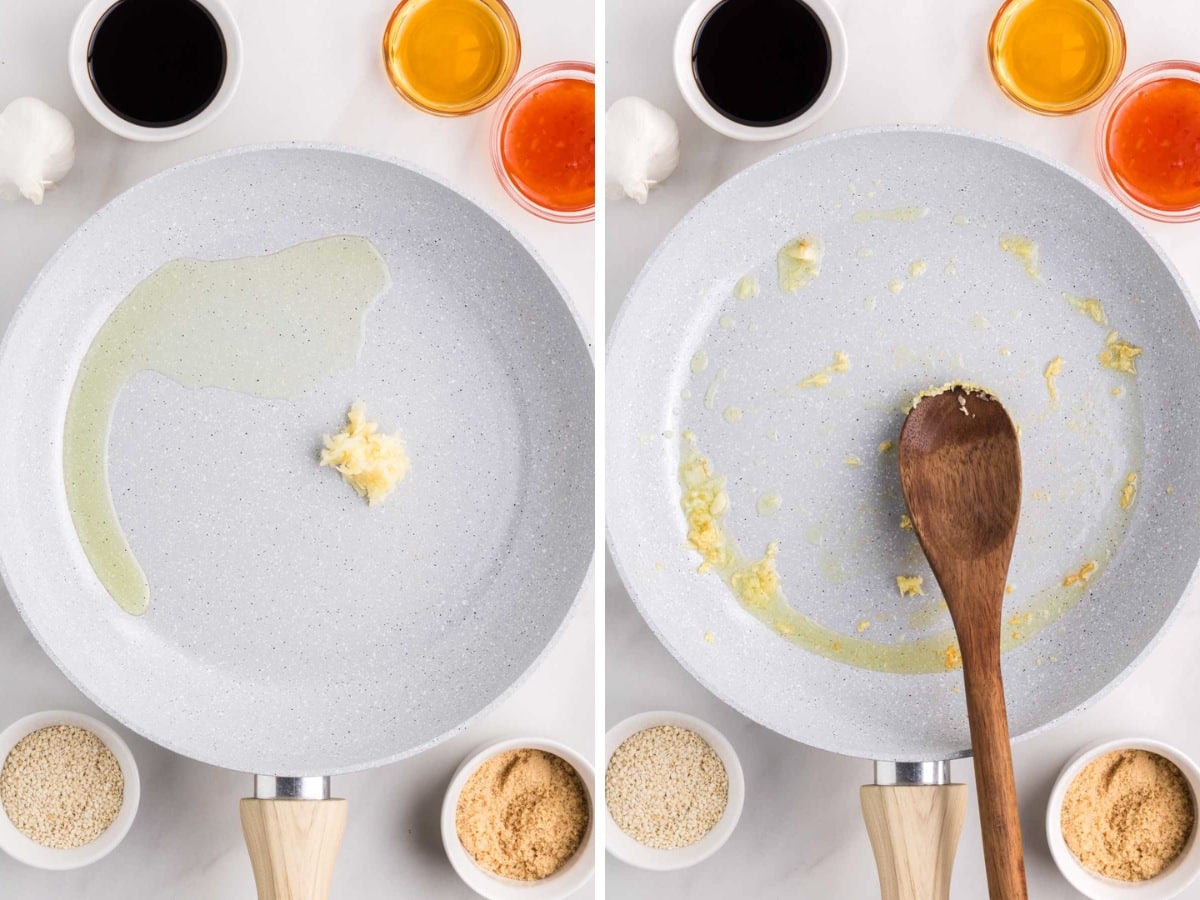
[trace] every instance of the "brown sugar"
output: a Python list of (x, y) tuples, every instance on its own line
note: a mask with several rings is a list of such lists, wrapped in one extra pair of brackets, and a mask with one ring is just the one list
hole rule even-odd
[(1195, 801), (1186, 778), (1172, 762), (1157, 754), (1142, 750), (1119, 750), (1092, 761), (1073, 779), (1063, 802), (1061, 818), (1063, 836), (1069, 848), (1086, 868), (1100, 875), (1129, 882), (1139, 882), (1155, 877), (1176, 859), (1185, 847), (1195, 825)]
[(455, 820), (457, 834), (465, 849), (479, 865), (498, 876), (525, 881), (539, 880), (555, 873), (577, 852), (586, 835), (590, 819), (590, 808), (587, 791), (576, 769), (559, 757), (539, 749), (520, 749), (502, 753), (484, 762), (466, 781), (458, 801)]

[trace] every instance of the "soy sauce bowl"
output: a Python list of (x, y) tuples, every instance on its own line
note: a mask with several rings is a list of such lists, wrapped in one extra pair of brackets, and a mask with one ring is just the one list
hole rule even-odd
[(89, 71), (89, 60), (92, 42), (98, 26), (120, 0), (92, 0), (84, 5), (75, 22), (68, 42), (68, 69), (73, 88), (84, 108), (94, 119), (114, 134), (131, 140), (147, 142), (163, 142), (178, 139), (199, 131), (220, 115), (232, 100), (241, 76), (243, 61), (241, 36), (234, 17), (223, 0), (195, 0), (210, 16), (223, 40), (225, 57), (224, 70), (219, 87), (211, 99), (193, 115), (177, 123), (158, 127), (137, 123), (118, 114), (101, 97)]
[(848, 45), (845, 30), (837, 13), (827, 0), (794, 0), (798, 5), (805, 8), (823, 29), (829, 55), (829, 68), (823, 85), (814, 100), (798, 114), (786, 120), (770, 124), (750, 124), (732, 117), (715, 106), (706, 95), (699, 82), (694, 63), (698, 37), (714, 12), (727, 3), (740, 0), (694, 0), (685, 12), (676, 31), (673, 49), (673, 66), (678, 87), (688, 105), (701, 121), (724, 136), (743, 141), (771, 141), (793, 136), (810, 127), (832, 107), (844, 85), (848, 64)]

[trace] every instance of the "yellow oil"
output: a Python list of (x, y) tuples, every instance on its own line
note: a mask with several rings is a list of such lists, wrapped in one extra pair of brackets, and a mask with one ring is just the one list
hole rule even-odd
[(388, 75), (398, 92), (421, 110), (441, 115), (462, 115), (482, 109), (502, 92), (516, 72), (520, 56), (519, 36), (510, 12), (500, 0), (405, 0), (395, 10), (385, 32), (383, 50)]
[(989, 36), (989, 56), (994, 77), (1002, 90), (1018, 103), (1034, 111), (1049, 114), (1065, 114), (1078, 111), (1098, 101), (1119, 76), (1125, 60), (1124, 32), (1119, 19), (1105, 0), (1009, 0), (998, 13)]
[(140, 616), (149, 607), (150, 585), (121, 527), (108, 481), (108, 440), (116, 402), (127, 381), (139, 371), (154, 371), (188, 388), (215, 387), (268, 399), (295, 399), (331, 375), (352, 365), (359, 359), (365, 315), (391, 282), (386, 262), (366, 237), (341, 235), (298, 244), (267, 256), (207, 261), (187, 258), (169, 261), (138, 284), (105, 321), (84, 356), (69, 400), (63, 435), (63, 472), (67, 504), (82, 548), (101, 584), (124, 611)]
[[(774, 563), (779, 545), (772, 543), (761, 561), (749, 560), (725, 524), (729, 505), (724, 478), (711, 472), (708, 461), (698, 453), (694, 431), (681, 434), (679, 479), (689, 547), (700, 554), (700, 574), (718, 574), (744, 609), (788, 641), (812, 653), (856, 667), (884, 673), (918, 675), (943, 673), (961, 668), (961, 656), (954, 628), (949, 626), (949, 615), (939, 597), (910, 614), (905, 628), (913, 634), (907, 640), (871, 639), (862, 634), (870, 627), (857, 627), (854, 635), (830, 627), (801, 612), (787, 597)], [(1031, 600), (1005, 610), (1007, 625), (1001, 636), (1001, 651), (1006, 653), (1026, 644), (1069, 613), (1085, 595), (1077, 585), (1056, 584), (1030, 592)], [(1110, 547), (1120, 544), (1129, 516), (1113, 513), (1106, 524), (1099, 545)], [(820, 559), (820, 569), (827, 580), (834, 583), (847, 581), (843, 560), (831, 554)], [(1096, 553), (1095, 567), (1088, 572), (1089, 578), (1099, 578), (1110, 554)], [(806, 536), (810, 543), (820, 543), (821, 529), (814, 526)]]

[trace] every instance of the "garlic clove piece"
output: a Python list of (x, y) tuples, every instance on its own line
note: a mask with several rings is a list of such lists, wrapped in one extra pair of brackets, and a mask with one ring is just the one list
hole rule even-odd
[(23, 97), (11, 101), (0, 114), (0, 190), (12, 185), (25, 197), (38, 206), (42, 203), (45, 190), (65, 177), (75, 162), (75, 144), (73, 127), (65, 115), (37, 98)]
[(619, 99), (610, 106), (605, 115), (606, 143), (605, 151), (606, 177), (612, 193), (622, 193), (642, 205), (646, 202), (650, 189), (668, 178), (678, 165), (680, 152), (678, 127), (671, 115), (640, 97), (632, 96)]

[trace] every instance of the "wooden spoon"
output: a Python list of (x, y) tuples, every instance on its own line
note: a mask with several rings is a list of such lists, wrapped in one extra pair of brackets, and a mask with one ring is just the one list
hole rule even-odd
[(1027, 896), (1021, 833), (1001, 669), (1001, 633), (1006, 579), (1018, 522), (1021, 492), (1021, 464), (1016, 430), (1000, 401), (980, 390), (956, 385), (936, 394), (920, 398), (908, 414), (899, 441), (900, 480), (914, 529), (943, 593), (959, 639), (974, 760), (990, 900), (1024, 900)]

